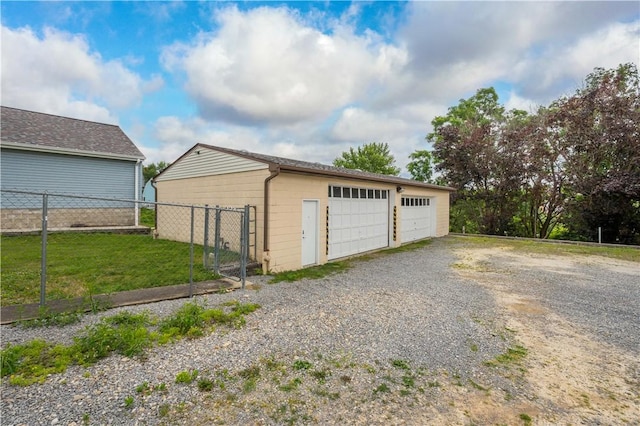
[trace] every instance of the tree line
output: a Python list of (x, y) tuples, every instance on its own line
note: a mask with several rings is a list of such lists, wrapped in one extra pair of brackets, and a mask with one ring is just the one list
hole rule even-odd
[(637, 67), (632, 63), (607, 70), (598, 68), (588, 75), (583, 86), (570, 96), (564, 96), (530, 114), (520, 110), (505, 111), (494, 89), (481, 89), (472, 97), (449, 109), (448, 114), (432, 120), (433, 130), (426, 138), (433, 144), (436, 169), (447, 184), (458, 189), (452, 198), (452, 229), (490, 234), (545, 238), (592, 239), (600, 226), (604, 242), (638, 243), (640, 231), (640, 87)]

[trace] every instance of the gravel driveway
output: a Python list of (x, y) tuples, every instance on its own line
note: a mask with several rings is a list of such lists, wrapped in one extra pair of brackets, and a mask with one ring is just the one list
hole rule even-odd
[[(639, 325), (634, 301), (640, 300), (640, 277), (631, 273), (636, 265), (628, 262), (614, 272), (600, 263), (571, 270), (557, 266), (534, 270), (506, 251), (487, 252), (468, 246), (463, 239), (450, 236), (416, 251), (372, 256), (370, 260), (354, 261), (351, 270), (319, 280), (305, 280), (294, 283), (267, 284), (268, 277), (252, 277), (256, 289), (199, 297), (210, 307), (231, 300), (258, 303), (263, 307), (248, 316), (244, 329), (220, 330), (209, 336), (154, 348), (144, 360), (113, 356), (89, 368), (73, 367), (39, 385), (21, 388), (2, 383), (2, 425), (99, 424), (425, 424), (512, 423), (533, 420), (583, 419), (633, 421), (638, 412), (638, 371)], [(631, 404), (631, 410), (622, 410), (620, 416), (591, 415), (588, 408), (579, 412), (539, 390), (538, 367), (557, 358), (539, 349), (548, 347), (548, 333), (559, 333), (567, 321), (576, 337), (584, 337), (607, 353), (613, 351), (628, 382), (617, 402)], [(68, 343), (85, 326), (119, 310), (113, 310), (97, 315), (87, 315), (81, 325), (43, 329), (2, 326), (2, 345), (24, 342), (36, 337)], [(170, 301), (123, 309), (133, 312), (145, 310), (161, 317), (173, 312), (186, 301)], [(199, 389), (198, 385), (174, 383), (179, 372), (194, 370), (214, 384), (213, 389)], [(528, 349), (524, 362), (504, 359), (512, 348)], [(550, 330), (543, 326), (553, 319), (560, 328)]]

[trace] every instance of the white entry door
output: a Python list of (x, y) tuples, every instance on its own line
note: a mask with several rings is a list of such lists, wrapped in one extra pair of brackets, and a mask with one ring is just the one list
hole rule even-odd
[(302, 266), (305, 266), (317, 264), (318, 260), (318, 201), (314, 200), (303, 200), (302, 217)]

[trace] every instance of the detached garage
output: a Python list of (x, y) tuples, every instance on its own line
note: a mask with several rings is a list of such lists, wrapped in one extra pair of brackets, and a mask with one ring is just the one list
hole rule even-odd
[[(256, 231), (257, 261), (262, 262), (264, 270), (273, 272), (292, 270), (370, 251), (399, 245), (420, 239), (447, 235), (449, 226), (449, 194), (454, 189), (402, 178), (235, 150), (202, 144), (197, 144), (154, 179), (157, 202), (218, 205), (228, 207), (241, 207), (248, 204), (256, 207)], [(163, 224), (160, 216), (156, 227), (161, 236)]]

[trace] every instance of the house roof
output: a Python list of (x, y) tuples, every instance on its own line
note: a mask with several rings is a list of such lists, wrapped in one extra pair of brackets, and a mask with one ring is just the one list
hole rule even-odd
[(1, 127), (1, 141), (3, 146), (19, 149), (101, 157), (127, 159), (144, 159), (145, 157), (124, 132), (117, 126), (36, 112), (2, 106), (0, 111)]
[(297, 160), (250, 152), (242, 150), (238, 150), (202, 144), (198, 144), (188, 152), (199, 147), (203, 147), (269, 164), (271, 170), (281, 170), (301, 173), (305, 173), (363, 180), (367, 180), (404, 185), (409, 185), (451, 191), (455, 191), (455, 188), (437, 185), (399, 177), (356, 170)]

